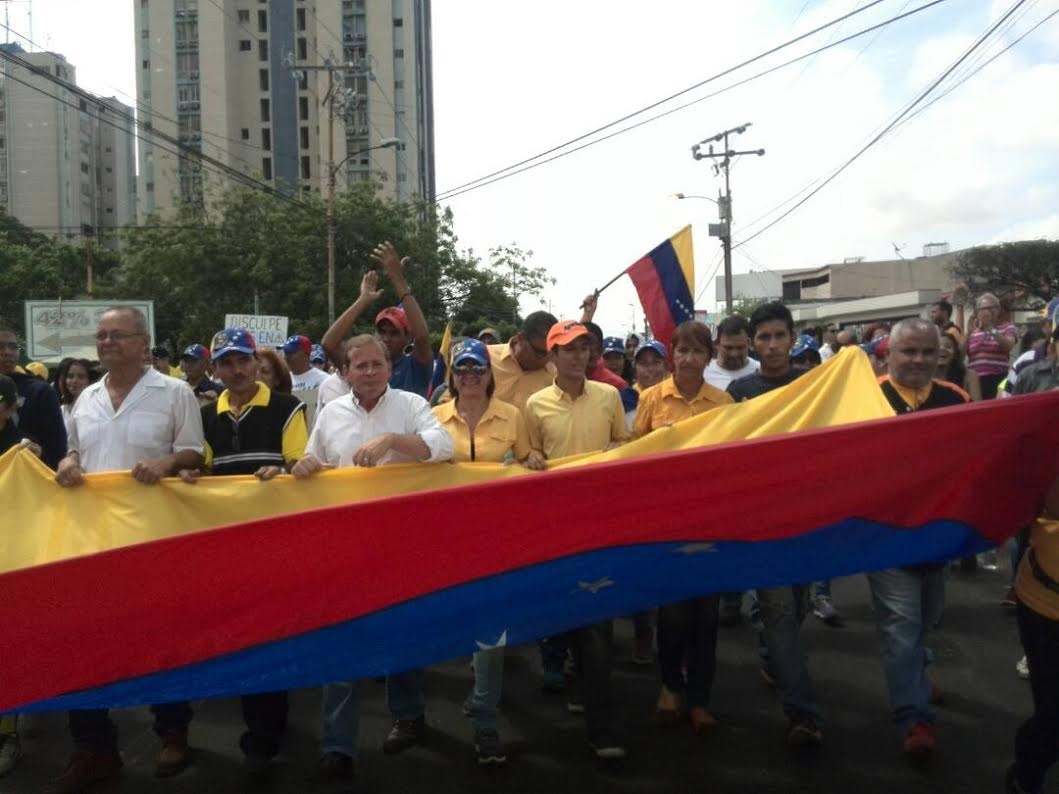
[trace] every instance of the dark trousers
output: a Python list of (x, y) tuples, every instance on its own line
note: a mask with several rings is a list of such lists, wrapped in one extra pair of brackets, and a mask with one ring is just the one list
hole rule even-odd
[[(685, 694), (687, 706), (707, 708), (716, 668), (716, 651), (718, 632), (719, 595), (711, 595), (659, 607), (658, 619), (658, 643), (663, 685), (670, 691)], [(686, 679), (681, 669), (686, 666)]]
[(996, 375), (979, 375), (980, 388), (983, 400), (989, 400), (997, 398), (999, 384), (1007, 377), (1005, 373)]
[[(117, 730), (106, 709), (72, 710), (68, 716), (70, 732), (77, 749), (101, 753), (117, 752)], [(150, 708), (155, 717), (154, 730), (160, 736), (173, 732), (181, 733), (186, 732), (193, 715), (190, 705), (186, 701), (154, 705)]]
[(1030, 794), (1040, 793), (1047, 770), (1059, 759), (1059, 622), (1044, 617), (1019, 602), (1017, 613), (1020, 637), (1026, 654), (1030, 672), (1030, 682), (1034, 707), (1033, 715), (1021, 726), (1016, 735), (1015, 746), (1016, 766), (1018, 782)]
[(607, 620), (565, 633), (561, 637), (574, 651), (578, 672), (577, 684), (583, 700), (588, 731), (590, 738), (602, 731), (610, 731), (613, 726), (612, 674), (613, 670), (613, 624), (611, 620)]
[(240, 738), (240, 746), (244, 754), (254, 754), (263, 755), (270, 758), (278, 754), (282, 736), (286, 728), (288, 712), (288, 695), (286, 691), (245, 695), (241, 697), (242, 709), (247, 729)]

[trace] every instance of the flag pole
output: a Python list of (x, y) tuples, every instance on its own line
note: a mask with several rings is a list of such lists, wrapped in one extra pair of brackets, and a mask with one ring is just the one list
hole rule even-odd
[[(594, 290), (594, 295), (597, 296), (627, 273), (628, 269), (625, 269), (601, 287)], [(584, 302), (578, 307), (584, 309)]]

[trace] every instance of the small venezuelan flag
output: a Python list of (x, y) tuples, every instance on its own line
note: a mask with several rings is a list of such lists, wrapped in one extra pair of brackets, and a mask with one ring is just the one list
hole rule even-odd
[(685, 227), (653, 249), (626, 270), (636, 288), (647, 320), (655, 337), (669, 346), (669, 341), (676, 326), (694, 317), (694, 264), (691, 225)]

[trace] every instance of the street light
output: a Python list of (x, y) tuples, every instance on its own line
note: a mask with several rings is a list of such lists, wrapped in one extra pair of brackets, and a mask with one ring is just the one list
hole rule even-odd
[(392, 148), (400, 144), (400, 140), (394, 137), (386, 138), (373, 146), (349, 153), (337, 164), (333, 162), (333, 135), (329, 147), (327, 215), (328, 312), (329, 324), (333, 324), (336, 316), (335, 305), (336, 274), (335, 267), (335, 249), (336, 227), (335, 209), (336, 177), (339, 168), (351, 158), (375, 150), (386, 148)]
[(672, 196), (678, 199), (701, 199), (709, 201), (715, 204), (719, 204), (717, 200), (709, 197), (708, 196), (679, 193), (676, 193)]

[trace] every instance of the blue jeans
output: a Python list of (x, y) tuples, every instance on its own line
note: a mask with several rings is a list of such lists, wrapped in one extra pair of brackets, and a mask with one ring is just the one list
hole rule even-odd
[(471, 693), (466, 702), (466, 707), (474, 723), (476, 731), (497, 730), (498, 706), (502, 691), (504, 663), (504, 649), (500, 647), (476, 652), (473, 657), (474, 673), (474, 685)]
[(933, 725), (934, 716), (929, 703), (932, 686), (926, 671), (932, 657), (925, 645), (927, 631), (940, 620), (944, 604), (944, 569), (900, 569), (894, 568), (868, 574), (894, 722), (899, 732), (905, 735), (917, 721)]
[[(334, 682), (323, 686), (322, 707), (322, 720), (323, 724), (320, 750), (322, 754), (333, 752), (356, 758), (357, 752), (357, 742), (359, 731), (359, 703), (355, 682)], [(388, 709), (394, 719), (410, 720), (422, 717), (425, 710), (422, 669), (386, 676), (386, 697)]]
[(786, 715), (791, 719), (808, 718), (819, 721), (820, 715), (800, 636), (800, 626), (809, 610), (809, 587), (804, 584), (774, 588), (757, 589), (757, 596), (763, 628), (759, 638), (767, 652), (770, 671), (775, 678), (777, 690), (781, 697)]

